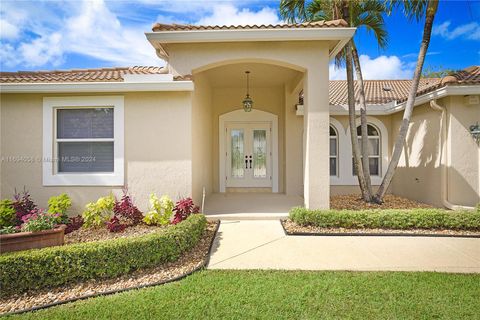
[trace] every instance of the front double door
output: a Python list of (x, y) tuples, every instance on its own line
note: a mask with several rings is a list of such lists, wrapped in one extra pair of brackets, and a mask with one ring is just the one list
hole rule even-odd
[(226, 183), (226, 187), (253, 188), (265, 188), (272, 187), (272, 182), (271, 169), (272, 165), (271, 156), (271, 123), (267, 122), (249, 123), (231, 122), (226, 124), (225, 132), (226, 136)]

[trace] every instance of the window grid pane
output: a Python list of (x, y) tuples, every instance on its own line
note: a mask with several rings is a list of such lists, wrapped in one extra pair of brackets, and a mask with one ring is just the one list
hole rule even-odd
[(114, 112), (113, 108), (83, 108), (79, 109), (57, 109), (57, 139), (78, 139), (101, 138), (114, 138)]
[(114, 172), (114, 146), (113, 142), (58, 142), (58, 172), (63, 173), (88, 172), (86, 173), (101, 172)]

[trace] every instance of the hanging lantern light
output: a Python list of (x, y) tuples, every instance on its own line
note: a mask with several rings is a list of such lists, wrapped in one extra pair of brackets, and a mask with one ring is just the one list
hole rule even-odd
[(249, 94), (249, 77), (250, 71), (245, 71), (247, 78), (247, 91), (246, 96), (242, 102), (243, 106), (245, 112), (250, 112), (252, 109), (253, 105), (253, 101)]

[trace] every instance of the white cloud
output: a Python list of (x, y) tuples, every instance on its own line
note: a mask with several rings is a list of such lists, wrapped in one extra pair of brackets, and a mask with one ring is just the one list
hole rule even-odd
[(18, 27), (8, 21), (4, 19), (0, 19), (0, 39), (14, 39), (18, 37), (20, 31)]
[(222, 4), (214, 7), (212, 13), (198, 20), (195, 24), (206, 25), (243, 25), (266, 24), (276, 24), (281, 23), (275, 9), (268, 7), (264, 7), (258, 11), (252, 11), (247, 8), (240, 9), (231, 4)]
[(433, 35), (440, 36), (448, 40), (452, 40), (460, 37), (471, 40), (480, 40), (480, 26), (477, 22), (473, 22), (466, 24), (461, 25), (456, 27), (457, 28), (450, 29), (451, 21), (446, 21), (441, 24), (433, 27), (432, 33)]
[[(413, 73), (413, 66), (403, 62), (396, 56), (380, 56), (373, 59), (366, 55), (362, 55), (359, 57), (362, 70), (362, 75), (365, 80), (394, 79), (408, 79), (412, 77)], [(346, 69), (343, 67), (337, 68), (332, 64), (329, 66), (330, 80), (346, 80)]]
[(59, 23), (49, 24), (47, 20), (33, 28), (30, 24), (29, 29), (34, 30), (38, 37), (13, 44), (4, 42), (0, 43), (0, 49), (2, 60), (6, 66), (13, 67), (17, 66), (24, 67), (37, 67), (49, 65), (58, 66), (64, 62), (66, 54), (72, 53), (91, 57), (113, 65), (125, 66), (132, 65), (160, 65), (164, 63), (156, 56), (154, 50), (145, 38), (143, 32), (149, 29), (150, 25), (123, 26), (115, 14), (110, 11), (103, 0), (84, 0), (79, 5), (69, 8), (70, 15), (63, 18)]

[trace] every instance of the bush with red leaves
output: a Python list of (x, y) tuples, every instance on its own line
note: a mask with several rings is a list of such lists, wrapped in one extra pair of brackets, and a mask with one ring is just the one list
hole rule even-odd
[(34, 211), (38, 209), (36, 205), (31, 198), (31, 196), (28, 191), (24, 189), (23, 193), (17, 192), (15, 189), (14, 200), (12, 205), (16, 212), (16, 225), (21, 225), (23, 222), (23, 217), (29, 215)]
[(200, 208), (198, 206), (194, 205), (192, 198), (188, 197), (190, 198), (185, 198), (178, 201), (175, 205), (174, 210), (173, 208), (174, 213), (173, 217), (171, 221), (172, 224), (177, 224), (185, 219), (192, 214), (195, 214), (200, 212)]
[(122, 224), (118, 218), (117, 216), (113, 216), (106, 224), (107, 228), (110, 232), (122, 232), (127, 226), (126, 224)]
[(79, 229), (82, 227), (84, 221), (83, 220), (82, 216), (78, 215), (80, 216), (72, 217), (70, 217), (66, 226), (65, 232), (63, 233), (67, 234)]
[(116, 200), (114, 206), (113, 210), (115, 215), (119, 218), (127, 220), (131, 225), (136, 225), (143, 221), (143, 215), (141, 211), (134, 205), (132, 199), (128, 194), (126, 190), (124, 190), (123, 195), (120, 201)]

